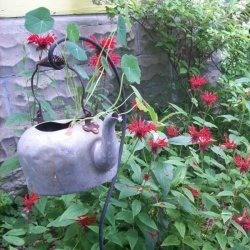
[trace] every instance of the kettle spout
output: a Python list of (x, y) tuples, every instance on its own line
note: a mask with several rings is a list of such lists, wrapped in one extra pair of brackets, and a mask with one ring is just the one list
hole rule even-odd
[(95, 165), (99, 170), (106, 171), (116, 166), (118, 161), (119, 147), (119, 146), (115, 131), (115, 125), (117, 121), (121, 121), (121, 117), (115, 112), (112, 113), (106, 116), (103, 122), (102, 135), (102, 139), (95, 142), (94, 146), (93, 155), (94, 163)]

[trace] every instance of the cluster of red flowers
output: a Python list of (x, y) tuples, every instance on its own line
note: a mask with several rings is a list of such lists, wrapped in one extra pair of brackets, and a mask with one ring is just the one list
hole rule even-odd
[(79, 216), (76, 220), (80, 225), (82, 228), (86, 230), (87, 229), (89, 225), (93, 224), (96, 220), (97, 216), (95, 213), (94, 215), (90, 217), (86, 215)]
[(166, 132), (169, 137), (174, 137), (179, 135), (180, 133), (179, 129), (177, 128), (173, 125), (170, 125), (166, 127)]
[(37, 50), (43, 50), (48, 49), (49, 46), (56, 40), (56, 36), (54, 34), (50, 34), (50, 33), (46, 35), (41, 35), (33, 34), (29, 35), (27, 39), (28, 43), (34, 44), (37, 45)]
[[(107, 51), (109, 56), (111, 60), (114, 64), (115, 66), (119, 66), (121, 58), (120, 57), (117, 53), (113, 51), (115, 49), (116, 45), (116, 40), (114, 37), (102, 38), (98, 41), (98, 39), (94, 36), (93, 35), (89, 37), (91, 39), (102, 47)], [(90, 48), (95, 50), (95, 54), (90, 57), (89, 60), (89, 65), (100, 70), (102, 70), (101, 57), (101, 51), (94, 46), (94, 45), (89, 42), (85, 42), (85, 45), (89, 47)]]
[(22, 202), (24, 206), (24, 209), (23, 210), (28, 213), (29, 212), (32, 210), (32, 206), (39, 200), (39, 196), (37, 194), (33, 193), (29, 194), (27, 194), (22, 198)]
[(151, 131), (155, 131), (156, 129), (156, 125), (152, 122), (146, 122), (146, 121), (141, 119), (141, 118), (138, 120), (134, 118), (130, 124), (127, 127), (130, 132), (135, 134), (136, 137), (140, 139), (145, 138), (146, 135)]
[[(191, 90), (197, 91), (201, 90), (201, 87), (208, 82), (207, 81), (203, 76), (192, 76), (189, 80), (189, 81), (191, 85)], [(206, 92), (202, 93), (200, 97), (203, 102), (204, 105), (209, 107), (218, 100), (218, 97), (216, 93), (215, 92), (211, 92), (205, 91)]]
[(234, 158), (234, 162), (236, 166), (240, 168), (240, 172), (242, 173), (246, 173), (250, 168), (250, 157), (245, 158), (245, 159), (239, 155), (236, 155)]
[(229, 149), (233, 149), (237, 148), (237, 145), (235, 141), (231, 140), (226, 136), (224, 136), (224, 140), (223, 144), (220, 145), (221, 148)]
[(235, 216), (234, 215), (233, 220), (236, 222), (240, 225), (246, 230), (250, 230), (250, 218), (247, 214), (247, 212), (245, 208), (244, 210), (241, 217), (237, 217)]
[(191, 188), (193, 187), (187, 186), (185, 187), (191, 192), (194, 197), (198, 196), (199, 192), (198, 190)]
[(162, 139), (158, 138), (157, 139), (153, 139), (148, 141), (148, 144), (151, 148), (152, 153), (155, 154), (162, 148), (166, 147), (168, 143), (166, 138)]
[(191, 126), (189, 126), (189, 133), (191, 136), (192, 143), (196, 143), (199, 145), (199, 149), (202, 151), (206, 150), (209, 145), (214, 141), (212, 134), (209, 128), (205, 127), (199, 130), (193, 125)]
[(209, 92), (205, 91), (202, 95), (201, 93), (201, 98), (204, 104), (204, 105), (209, 107), (218, 100), (218, 98), (217, 94), (213, 92)]

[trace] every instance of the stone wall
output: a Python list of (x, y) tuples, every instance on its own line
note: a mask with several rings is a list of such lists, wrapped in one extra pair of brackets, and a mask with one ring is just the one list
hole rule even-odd
[[(0, 40), (0, 162), (4, 161), (7, 157), (14, 155), (16, 151), (16, 147), (20, 133), (25, 127), (24, 125), (18, 126), (14, 126), (6, 125), (6, 119), (14, 114), (19, 112), (26, 113), (30, 113), (30, 103), (34, 102), (30, 94), (29, 82), (30, 74), (38, 58), (38, 54), (34, 46), (28, 45), (26, 41), (28, 34), (24, 27), (24, 18), (7, 18), (1, 19), (0, 26), (1, 33)], [(173, 91), (169, 91), (172, 75), (171, 68), (167, 59), (161, 52), (156, 50), (149, 40), (146, 34), (137, 23), (135, 24), (127, 36), (128, 44), (127, 48), (119, 48), (120, 52), (132, 54), (138, 58), (142, 72), (142, 80), (140, 90), (145, 98), (159, 103), (166, 103), (170, 100), (175, 98)], [(65, 83), (65, 76), (63, 72), (47, 70), (45, 78), (44, 73), (39, 79), (39, 91), (40, 97), (53, 105), (53, 109), (56, 111), (54, 115), (58, 118), (65, 116), (65, 105), (72, 105), (72, 100), (71, 95)], [(58, 38), (65, 33), (66, 27), (69, 22), (74, 22), (78, 24), (82, 35), (87, 36), (94, 34), (96, 37), (107, 36), (109, 32), (114, 30), (116, 26), (116, 20), (111, 20), (106, 15), (100, 14), (98, 15), (68, 16), (58, 16), (54, 17), (55, 23), (53, 32)], [(48, 76), (57, 80), (55, 84), (51, 84), (51, 80)]]

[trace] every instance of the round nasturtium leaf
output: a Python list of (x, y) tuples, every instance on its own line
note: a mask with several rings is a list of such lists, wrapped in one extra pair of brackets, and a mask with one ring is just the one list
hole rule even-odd
[(47, 32), (52, 29), (52, 28), (54, 24), (54, 19), (51, 17), (50, 12), (47, 8), (44, 7), (40, 7), (38, 8), (28, 12), (25, 16), (25, 28), (30, 32), (36, 34), (38, 34)]

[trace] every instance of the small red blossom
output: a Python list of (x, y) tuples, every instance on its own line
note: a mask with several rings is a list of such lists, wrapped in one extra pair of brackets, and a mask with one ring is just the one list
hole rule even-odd
[(214, 141), (213, 137), (209, 128), (205, 127), (199, 130), (193, 125), (191, 126), (189, 126), (188, 130), (191, 137), (192, 143), (196, 143), (199, 145), (199, 149), (202, 151), (206, 150), (209, 145)]
[(194, 90), (200, 90), (200, 89), (203, 85), (207, 83), (207, 80), (202, 76), (194, 76), (190, 77), (189, 81), (191, 85), (191, 89)]
[(31, 194), (27, 194), (23, 197), (22, 198), (22, 202), (24, 206), (24, 209), (23, 210), (28, 213), (29, 212), (32, 210), (32, 206), (38, 201), (40, 197), (36, 194), (34, 193), (29, 193)]
[(170, 125), (166, 127), (166, 131), (168, 136), (170, 137), (174, 137), (179, 135), (180, 133), (179, 129), (177, 129), (174, 125)]
[(146, 182), (147, 181), (151, 179), (151, 176), (147, 173), (146, 172), (143, 176), (143, 178)]
[(50, 33), (46, 35), (42, 35), (32, 34), (28, 36), (27, 40), (29, 44), (31, 43), (37, 45), (37, 50), (43, 50), (48, 49), (49, 46), (56, 40), (56, 36), (54, 34), (50, 34)]
[(111, 52), (108, 54), (111, 60), (114, 64), (115, 66), (119, 66), (120, 65), (121, 57), (119, 56), (120, 55), (114, 52)]
[(249, 170), (250, 166), (250, 157), (245, 158), (245, 159), (239, 155), (236, 155), (234, 158), (234, 162), (236, 166), (240, 168), (240, 172), (242, 173), (246, 173)]
[(157, 153), (159, 149), (166, 147), (168, 143), (165, 137), (164, 139), (157, 138), (155, 141), (155, 139), (151, 140), (148, 141), (148, 145), (151, 147), (151, 151), (154, 155), (155, 154)]
[[(99, 41), (94, 35), (91, 35), (88, 37), (96, 43), (103, 47), (103, 48), (107, 50), (111, 50), (115, 49), (117, 42), (116, 43), (116, 38), (114, 37), (101, 38)], [(85, 45), (92, 49), (97, 49), (96, 46), (89, 42), (84, 42)]]
[(194, 197), (198, 196), (199, 192), (198, 190), (191, 188), (193, 187), (187, 186), (186, 187), (187, 189), (191, 191), (191, 192)]
[(204, 105), (209, 107), (218, 100), (218, 97), (216, 93), (214, 92), (209, 92), (205, 91), (201, 96), (202, 102), (203, 100)]
[(229, 149), (233, 149), (237, 148), (237, 145), (235, 141), (231, 140), (226, 136), (224, 136), (224, 143), (220, 145), (222, 148)]
[(150, 131), (155, 131), (156, 129), (156, 125), (152, 122), (146, 122), (146, 121), (141, 119), (141, 118), (138, 120), (134, 118), (130, 124), (127, 127), (130, 132), (130, 133), (134, 133), (136, 137), (140, 139), (145, 137)]
[(93, 224), (96, 220), (97, 216), (95, 213), (94, 215), (90, 217), (86, 215), (78, 216), (76, 220), (81, 226), (83, 228), (86, 230), (87, 229), (89, 225)]
[(250, 218), (247, 214), (247, 213), (246, 209), (244, 209), (241, 217), (237, 217), (235, 216), (234, 215), (233, 220), (236, 222), (240, 225), (246, 230), (250, 230)]

